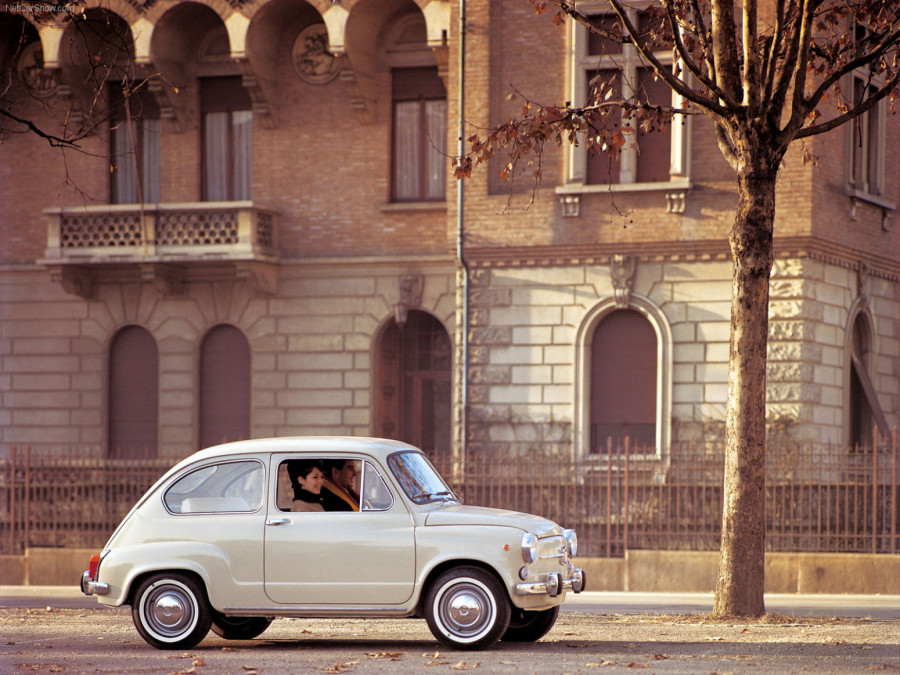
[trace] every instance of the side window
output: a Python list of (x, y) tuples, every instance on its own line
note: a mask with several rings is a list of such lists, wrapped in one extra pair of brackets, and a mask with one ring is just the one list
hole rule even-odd
[(314, 458), (292, 459), (282, 462), (278, 468), (276, 504), (279, 510), (301, 512), (344, 512), (382, 510), (390, 508), (393, 503), (393, 497), (381, 476), (371, 463), (350, 458)]
[(363, 474), (363, 490), (362, 511), (377, 511), (390, 509), (393, 504), (393, 496), (382, 477), (372, 464), (366, 462)]
[(189, 473), (170, 486), (164, 495), (164, 502), (167, 508), (174, 513), (221, 513), (252, 512), (258, 510), (262, 504), (263, 498), (264, 473), (262, 465), (256, 461), (237, 461), (204, 467)]

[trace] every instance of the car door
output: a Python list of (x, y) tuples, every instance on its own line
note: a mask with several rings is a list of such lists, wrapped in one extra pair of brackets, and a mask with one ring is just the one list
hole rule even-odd
[(415, 577), (415, 536), (412, 517), (403, 502), (396, 496), (372, 461), (360, 458), (362, 506), (359, 511), (309, 512), (291, 512), (283, 496), (286, 462), (310, 457), (282, 454), (273, 456), (265, 534), (265, 591), (271, 600), (278, 603), (305, 605), (401, 605), (412, 596)]

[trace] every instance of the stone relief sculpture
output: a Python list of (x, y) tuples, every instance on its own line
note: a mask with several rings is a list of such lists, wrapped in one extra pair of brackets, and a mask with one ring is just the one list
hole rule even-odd
[(301, 31), (294, 43), (292, 53), (292, 61), (296, 72), (301, 79), (310, 84), (320, 85), (328, 83), (337, 77), (339, 71), (337, 60), (328, 50), (328, 36), (325, 24), (319, 23), (308, 26)]
[(399, 282), (400, 300), (394, 307), (395, 321), (401, 328), (406, 322), (409, 310), (421, 306), (422, 294), (424, 286), (424, 277), (419, 274), (406, 274), (401, 277)]
[(44, 67), (42, 47), (40, 41), (35, 41), (25, 47), (17, 60), (17, 71), (19, 79), (27, 90), (34, 96), (41, 99), (48, 98), (57, 92), (57, 80), (55, 72)]
[(635, 255), (618, 254), (614, 254), (610, 262), (610, 272), (614, 290), (615, 303), (618, 308), (625, 308), (629, 305), (630, 299), (630, 294), (633, 289), (634, 277), (636, 269), (637, 259)]

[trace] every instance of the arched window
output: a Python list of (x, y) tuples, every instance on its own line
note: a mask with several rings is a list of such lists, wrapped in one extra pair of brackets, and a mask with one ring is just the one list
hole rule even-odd
[(449, 458), (451, 449), (451, 344), (447, 331), (435, 317), (423, 311), (411, 310), (402, 326), (392, 319), (382, 332), (378, 342), (375, 407), (376, 434), (388, 438), (404, 441), (419, 447), (436, 460)]
[(230, 441), (250, 438), (250, 347), (242, 332), (233, 326), (222, 324), (211, 329), (202, 342), (200, 357), (200, 448)]
[(112, 340), (109, 358), (108, 455), (114, 458), (151, 458), (157, 455), (158, 427), (158, 353), (155, 341), (148, 331), (138, 326), (127, 326), (119, 331)]
[(614, 452), (620, 452), (627, 437), (632, 445), (644, 449), (655, 448), (657, 435), (657, 337), (654, 328), (644, 315), (631, 309), (618, 309), (603, 317), (595, 329), (591, 345), (590, 396), (590, 453), (604, 453), (610, 440)]
[(622, 442), (626, 436), (630, 439), (629, 453), (667, 455), (671, 436), (673, 373), (673, 335), (666, 316), (662, 309), (645, 296), (631, 292), (625, 306), (614, 297), (607, 297), (590, 309), (581, 324), (576, 339), (576, 420), (575, 439), (577, 452), (582, 456), (607, 454), (607, 439), (612, 439), (612, 454), (623, 452)]
[(849, 341), (849, 420), (848, 427), (849, 435), (848, 442), (853, 448), (871, 447), (873, 440), (873, 430), (877, 427), (883, 436), (887, 438), (887, 421), (879, 402), (875, 388), (869, 374), (873, 339), (871, 326), (864, 313), (860, 311), (853, 320)]

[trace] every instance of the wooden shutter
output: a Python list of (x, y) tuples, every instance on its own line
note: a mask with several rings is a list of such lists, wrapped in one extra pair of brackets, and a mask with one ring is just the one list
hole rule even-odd
[(212, 329), (205, 338), (201, 346), (200, 367), (200, 446), (205, 447), (229, 441), (246, 439), (250, 437), (250, 389), (251, 379), (249, 343), (238, 329), (229, 325), (220, 325)]
[(108, 455), (115, 458), (148, 458), (156, 456), (158, 435), (158, 353), (156, 344), (149, 332), (139, 326), (128, 326), (119, 331), (112, 341), (109, 360), (109, 420)]
[(597, 327), (593, 337), (591, 361), (591, 450), (597, 452), (605, 452), (607, 438), (612, 438), (614, 447), (624, 442), (627, 436), (633, 444), (654, 447), (656, 434), (657, 340), (653, 326), (641, 313), (631, 310), (617, 310), (605, 317)]

